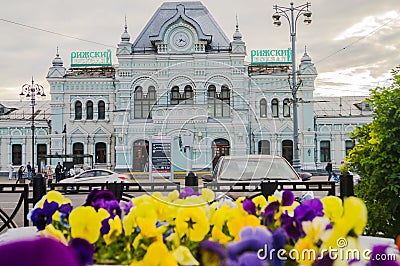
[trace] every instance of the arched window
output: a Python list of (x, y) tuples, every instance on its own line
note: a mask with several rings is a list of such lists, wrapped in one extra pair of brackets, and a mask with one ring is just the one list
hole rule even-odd
[(260, 102), (260, 117), (263, 118), (267, 117), (267, 103), (266, 99), (261, 99)]
[(151, 110), (154, 105), (155, 105), (156, 101), (156, 91), (154, 86), (149, 86), (147, 95), (145, 95), (144, 96), (142, 87), (138, 86), (135, 90), (134, 99), (134, 118), (140, 119), (144, 119), (151, 118)]
[(82, 103), (80, 101), (76, 101), (75, 104), (75, 120), (81, 120), (82, 118)]
[(101, 100), (101, 101), (98, 102), (98, 120), (104, 120), (105, 118), (105, 102)]
[(180, 100), (181, 96), (180, 98), (179, 88), (178, 86), (174, 86), (171, 90), (170, 101), (171, 105), (176, 105), (180, 103)]
[(190, 85), (186, 85), (184, 89), (184, 93), (183, 97), (185, 101), (186, 104), (193, 104), (193, 99), (194, 95), (192, 87)]
[[(83, 164), (83, 161), (84, 147), (83, 143), (80, 143), (78, 142), (73, 144), (73, 154), (78, 156), (79, 157), (74, 157), (74, 164)], [(78, 155), (82, 155), (82, 157), (81, 157)]]
[(106, 163), (106, 144), (102, 142), (99, 142), (95, 144), (95, 163)]
[(229, 117), (230, 115), (230, 90), (228, 87), (224, 86), (222, 86), (220, 95), (220, 99), (222, 106), (222, 112), (221, 117)]
[(283, 100), (283, 116), (285, 117), (289, 117), (291, 116), (290, 109), (290, 100), (286, 98), (286, 99)]
[(211, 116), (215, 116), (215, 112), (216, 98), (216, 87), (214, 85), (210, 85), (208, 88), (207, 94), (208, 96), (208, 107), (209, 115)]
[(92, 101), (88, 101), (86, 105), (86, 119), (88, 120), (92, 120), (93, 118), (93, 103)]
[(271, 102), (271, 107), (272, 117), (276, 118), (279, 117), (279, 103), (278, 99), (274, 98)]
[(156, 90), (154, 86), (150, 86), (148, 89), (148, 93), (146, 98), (147, 98), (148, 109), (148, 113), (147, 118), (152, 118), (151, 114), (153, 113), (151, 111), (156, 104), (157, 100), (157, 95)]
[(270, 155), (270, 142), (267, 140), (260, 140), (258, 143), (258, 154), (263, 154)]
[(216, 92), (216, 88), (213, 84), (208, 87), (208, 105), (209, 115), (212, 117), (229, 117), (230, 115), (230, 89), (226, 86), (222, 86), (221, 88), (221, 92), (219, 93)]

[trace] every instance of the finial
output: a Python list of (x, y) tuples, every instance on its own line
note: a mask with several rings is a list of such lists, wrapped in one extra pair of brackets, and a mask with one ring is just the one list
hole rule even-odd
[(58, 58), (59, 54), (59, 47), (57, 45), (57, 50), (56, 55)]
[(305, 44), (305, 53), (307, 53), (307, 46)]
[(237, 13), (236, 15), (236, 31), (239, 31), (239, 26)]
[(124, 29), (125, 27), (125, 32), (127, 32), (127, 23), (126, 14), (125, 16), (125, 25)]

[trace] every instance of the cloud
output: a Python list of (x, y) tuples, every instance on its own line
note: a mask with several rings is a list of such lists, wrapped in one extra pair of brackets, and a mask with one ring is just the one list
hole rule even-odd
[(396, 11), (391, 11), (379, 16), (370, 16), (366, 17), (360, 22), (355, 24), (343, 32), (336, 36), (334, 40), (344, 40), (349, 38), (358, 37), (364, 37), (373, 33), (376, 31), (386, 29), (391, 29), (399, 25), (400, 21), (400, 14)]

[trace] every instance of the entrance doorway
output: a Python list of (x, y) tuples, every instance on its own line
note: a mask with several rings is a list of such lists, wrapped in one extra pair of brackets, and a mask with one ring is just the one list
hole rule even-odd
[(217, 139), (212, 142), (212, 166), (213, 170), (218, 161), (221, 156), (226, 156), (230, 155), (230, 146), (229, 141), (228, 141), (224, 139), (220, 138), (221, 139)]
[(133, 164), (133, 171), (136, 172), (146, 172), (148, 171), (149, 151), (149, 142), (146, 140), (138, 140), (134, 142), (133, 153), (134, 151)]
[(291, 140), (286, 140), (282, 141), (282, 157), (283, 157), (291, 164), (293, 164), (293, 141)]

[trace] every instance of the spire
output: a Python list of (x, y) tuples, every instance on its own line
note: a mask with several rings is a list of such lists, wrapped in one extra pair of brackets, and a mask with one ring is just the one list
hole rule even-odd
[(236, 30), (234, 34), (233, 35), (233, 39), (236, 41), (241, 41), (242, 39), (242, 35), (239, 30), (239, 28), (238, 17), (236, 13)]
[(59, 49), (57, 45), (56, 55), (57, 56), (53, 59), (52, 64), (54, 67), (59, 67), (57, 66), (61, 67), (63, 66), (63, 62), (59, 55)]
[(130, 40), (130, 36), (127, 30), (128, 26), (127, 28), (127, 24), (126, 15), (125, 17), (125, 22), (124, 31), (122, 35), (121, 36), (121, 42), (129, 42)]
[(307, 48), (305, 45), (305, 50), (304, 54), (301, 59), (301, 63), (311, 63), (311, 58), (307, 53)]

